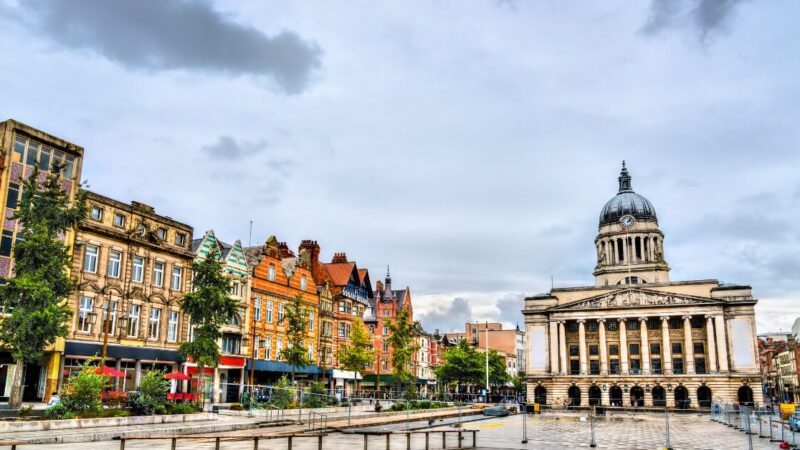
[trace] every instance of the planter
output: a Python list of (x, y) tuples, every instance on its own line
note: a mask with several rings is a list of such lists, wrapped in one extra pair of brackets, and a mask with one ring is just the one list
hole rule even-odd
[(27, 432), (70, 429), (71, 430), (89, 428), (122, 426), (179, 423), (186, 422), (211, 421), (217, 419), (213, 413), (196, 413), (194, 414), (160, 415), (150, 416), (141, 416), (106, 418), (69, 419), (65, 420), (45, 420), (14, 422), (0, 422), (0, 433)]

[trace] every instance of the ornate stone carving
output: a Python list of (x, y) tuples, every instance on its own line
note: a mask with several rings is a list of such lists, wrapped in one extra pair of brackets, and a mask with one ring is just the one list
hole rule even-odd
[(719, 302), (714, 299), (681, 295), (670, 293), (640, 289), (625, 289), (607, 294), (586, 299), (555, 307), (553, 310), (586, 310), (609, 309), (650, 306), (696, 305), (718, 304)]

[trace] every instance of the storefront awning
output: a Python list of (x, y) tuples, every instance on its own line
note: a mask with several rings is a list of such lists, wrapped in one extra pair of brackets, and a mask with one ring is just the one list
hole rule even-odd
[[(177, 351), (159, 348), (139, 347), (113, 345), (109, 344), (107, 347), (107, 357), (115, 359), (122, 359), (143, 360), (158, 361), (170, 363), (182, 363), (184, 360)], [(66, 357), (83, 356), (100, 356), (102, 353), (102, 344), (78, 342), (67, 342), (64, 351)]]
[[(290, 374), (292, 371), (292, 367), (287, 363), (282, 361), (260, 360), (255, 360), (254, 370), (259, 371), (273, 372)], [(322, 372), (317, 365), (311, 365), (303, 367), (295, 367), (295, 374), (305, 374), (314, 375), (323, 373)], [(248, 360), (246, 366), (249, 371), (253, 360)]]

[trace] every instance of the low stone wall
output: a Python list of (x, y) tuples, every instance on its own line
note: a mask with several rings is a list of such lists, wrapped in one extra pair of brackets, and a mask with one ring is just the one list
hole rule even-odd
[(6, 422), (0, 422), (0, 433), (23, 432), (57, 430), (68, 429), (72, 430), (77, 429), (104, 427), (161, 424), (217, 420), (213, 413), (196, 413), (192, 414), (163, 415), (103, 418), (30, 421)]

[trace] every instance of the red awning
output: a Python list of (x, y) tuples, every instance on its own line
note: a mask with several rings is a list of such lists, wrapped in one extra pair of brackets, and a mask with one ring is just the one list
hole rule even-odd
[(244, 367), (246, 362), (245, 358), (237, 357), (222, 356), (219, 361), (219, 365), (233, 366), (240, 367)]
[[(188, 367), (187, 368), (187, 374), (191, 376), (198, 373), (198, 368), (195, 366), (190, 366)], [(212, 368), (210, 368), (206, 367), (205, 369), (204, 367), (204, 373), (207, 375), (213, 375), (214, 372)]]

